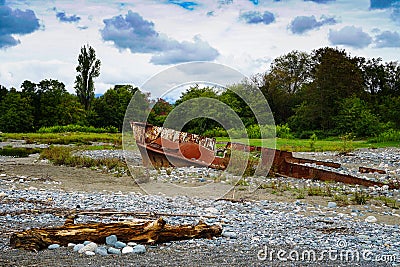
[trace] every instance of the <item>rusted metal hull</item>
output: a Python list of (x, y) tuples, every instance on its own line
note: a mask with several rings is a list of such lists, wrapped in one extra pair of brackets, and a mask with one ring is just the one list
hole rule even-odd
[[(225, 170), (229, 163), (229, 157), (217, 157), (215, 151), (215, 139), (165, 128), (142, 123), (132, 122), (131, 125), (140, 151), (145, 165), (149, 166), (150, 164), (155, 167), (182, 167), (187, 166), (204, 167)], [(313, 179), (325, 181), (335, 181), (350, 184), (357, 184), (365, 186), (384, 186), (385, 184), (380, 182), (368, 180), (336, 172), (324, 170), (319, 168), (303, 165), (308, 164), (322, 165), (333, 168), (339, 168), (342, 166), (338, 163), (321, 161), (294, 157), (292, 152), (253, 146), (230, 142), (226, 144), (226, 149), (260, 153), (262, 166), (271, 166), (268, 175), (274, 176), (277, 175), (295, 178), (309, 179)], [(370, 168), (360, 167), (360, 172), (369, 172), (373, 171), (383, 173), (384, 171)], [(399, 188), (399, 185), (392, 184), (388, 184), (389, 188)]]
[(145, 166), (164, 167), (183, 167), (187, 166), (202, 167), (209, 167), (208, 164), (194, 160), (188, 159), (175, 154), (170, 153), (157, 150), (150, 146), (141, 144), (138, 144), (139, 149), (141, 154), (143, 158), (143, 162)]
[(386, 174), (386, 171), (373, 168), (365, 167), (359, 167), (359, 172), (362, 173), (373, 173)]
[(229, 160), (215, 156), (215, 139), (201, 136), (194, 134), (182, 132), (171, 129), (144, 124), (143, 123), (131, 122), (131, 126), (139, 149), (141, 153), (144, 165), (158, 167), (182, 167), (186, 166), (207, 167), (224, 170), (226, 167)]

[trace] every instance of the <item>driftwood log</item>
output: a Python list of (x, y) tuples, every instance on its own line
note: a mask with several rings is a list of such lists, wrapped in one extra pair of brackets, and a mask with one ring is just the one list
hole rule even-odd
[(49, 228), (31, 229), (20, 232), (13, 233), (10, 239), (10, 246), (14, 248), (19, 248), (34, 251), (38, 251), (46, 248), (51, 244), (59, 244), (64, 247), (69, 243), (81, 243), (85, 241), (91, 241), (100, 244), (105, 243), (106, 236), (116, 235), (119, 240), (125, 242), (131, 241), (140, 243), (151, 244), (187, 239), (200, 238), (210, 238), (221, 235), (222, 229), (220, 225), (208, 225), (201, 221), (196, 225), (168, 225), (162, 217), (152, 221), (129, 221), (114, 223), (102, 223), (74, 224), (72, 218), (66, 221), (64, 225), (59, 227)]

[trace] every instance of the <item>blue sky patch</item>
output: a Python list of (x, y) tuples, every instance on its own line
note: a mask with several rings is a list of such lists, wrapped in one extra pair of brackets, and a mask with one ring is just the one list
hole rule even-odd
[(400, 0), (370, 0), (370, 8), (373, 9), (381, 9), (390, 8), (393, 4), (398, 3), (400, 3)]
[(177, 5), (187, 10), (191, 10), (190, 11), (194, 10), (195, 7), (199, 5), (195, 2), (189, 1), (170, 0), (167, 1), (172, 4)]

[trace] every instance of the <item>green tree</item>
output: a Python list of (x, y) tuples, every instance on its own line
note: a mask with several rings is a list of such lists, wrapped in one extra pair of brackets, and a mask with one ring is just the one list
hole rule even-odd
[(400, 96), (385, 96), (381, 97), (381, 103), (377, 106), (376, 111), (377, 109), (377, 113), (381, 119), (382, 122), (387, 124), (387, 126), (398, 129), (400, 129)]
[(352, 98), (347, 98), (343, 100), (340, 106), (340, 110), (338, 114), (335, 119), (337, 122), (337, 129), (340, 134), (344, 134), (351, 133), (358, 137), (362, 137), (371, 136), (378, 134), (382, 129), (381, 123), (379, 121), (378, 117), (372, 113), (372, 112), (368, 107), (367, 103), (359, 98), (354, 97)]
[(94, 48), (88, 45), (81, 47), (81, 51), (78, 57), (78, 65), (75, 70), (79, 73), (76, 77), (75, 82), (75, 87), (76, 93), (80, 101), (83, 105), (86, 111), (90, 110), (90, 105), (94, 97), (94, 79), (100, 75), (100, 71), (101, 61), (96, 58), (96, 54)]
[(35, 113), (37, 117), (35, 119), (35, 126), (38, 128), (45, 126), (46, 127), (57, 125), (75, 124), (81, 121), (84, 115), (83, 106), (79, 102), (77, 97), (68, 93), (65, 88), (65, 85), (57, 80), (48, 79), (50, 80), (42, 80), (37, 86), (36, 96), (39, 104)]
[(361, 71), (357, 65), (357, 61), (349, 56), (345, 51), (327, 47), (314, 51), (313, 56), (314, 66), (312, 72), (313, 81), (309, 84), (305, 90), (305, 94), (307, 98), (307, 102), (303, 107), (304, 114), (312, 114), (312, 129), (328, 130), (332, 130), (336, 127), (334, 118), (338, 113), (340, 109), (340, 104), (342, 100), (353, 96), (358, 97), (362, 97), (364, 92), (362, 75)]
[(162, 126), (166, 118), (173, 108), (173, 106), (168, 102), (161, 98), (159, 98), (154, 105), (151, 110), (147, 121), (151, 124), (154, 125), (158, 126)]
[(304, 52), (297, 51), (293, 51), (277, 58), (271, 63), (270, 74), (275, 82), (276, 89), (281, 90), (291, 95), (296, 94), (301, 88), (305, 84), (311, 82), (311, 73), (312, 63), (310, 55)]
[(15, 88), (12, 88), (5, 96), (3, 100), (0, 103), (0, 131), (7, 132), (27, 132), (32, 131), (34, 118), (32, 113), (33, 109), (30, 103), (30, 99), (24, 98), (20, 92), (17, 92)]
[(256, 78), (258, 85), (268, 102), (277, 124), (282, 124), (287, 122), (288, 118), (294, 114), (294, 108), (301, 103), (303, 87), (312, 81), (311, 71), (312, 67), (312, 63), (311, 56), (305, 52), (293, 51), (274, 60), (271, 64), (270, 70), (264, 74), (260, 75)]
[(384, 89), (382, 92), (383, 97), (384, 96), (400, 96), (400, 64), (397, 62), (390, 62), (385, 64), (386, 82)]
[(4, 99), (8, 92), (7, 88), (1, 85), (0, 86), (0, 102)]
[(129, 104), (133, 96), (138, 89), (130, 85), (116, 85), (115, 87), (108, 90), (103, 95), (93, 101), (93, 112), (89, 119), (89, 123), (97, 127), (101, 127), (112, 126), (117, 127), (121, 132), (122, 128), (125, 114), (127, 110)]
[[(182, 93), (181, 97), (175, 102), (174, 108), (175, 110), (169, 115), (173, 118), (177, 118), (169, 121), (173, 123), (176, 122), (176, 125), (169, 125), (169, 127), (176, 128), (179, 130), (181, 120), (191, 113), (190, 118), (194, 114), (198, 115), (207, 113), (208, 114), (216, 114), (214, 107), (210, 105), (210, 103), (203, 101), (198, 101), (194, 99), (205, 98), (217, 99), (218, 97), (217, 93), (215, 88), (209, 87), (200, 87), (199, 85), (191, 86), (191, 87)], [(207, 130), (219, 127), (221, 127), (217, 122), (212, 119), (204, 117), (199, 117), (191, 120), (185, 124), (182, 130), (185, 131), (198, 134), (202, 134)], [(189, 100), (193, 100), (189, 106), (185, 105), (185, 109), (175, 109), (180, 105)], [(207, 104), (207, 108), (203, 107)]]

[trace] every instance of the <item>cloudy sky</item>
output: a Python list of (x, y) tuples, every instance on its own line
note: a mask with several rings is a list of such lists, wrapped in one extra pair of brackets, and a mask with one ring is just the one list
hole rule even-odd
[(355, 56), (374, 58), (380, 57), (385, 61), (400, 61), (400, 0), (207, 0), (203, 1), (159, 0), (106, 1), (90, 0), (63, 1), (0, 0), (0, 84), (8, 88), (13, 87), (19, 88), (24, 80), (38, 82), (44, 79), (56, 79), (65, 83), (69, 92), (74, 92), (73, 86), (76, 73), (77, 58), (82, 45), (89, 44), (95, 48), (98, 58), (102, 61), (101, 74), (96, 81), (96, 93), (101, 93), (116, 84), (131, 84), (139, 86), (155, 74), (177, 64), (193, 61), (204, 61), (224, 64), (248, 75), (266, 71), (272, 59), (294, 50), (309, 52), (315, 49), (328, 46), (342, 48)]

